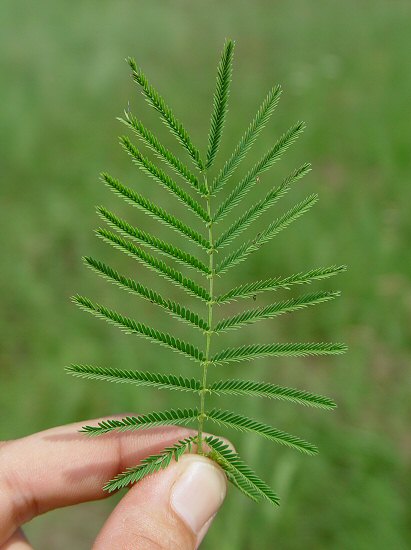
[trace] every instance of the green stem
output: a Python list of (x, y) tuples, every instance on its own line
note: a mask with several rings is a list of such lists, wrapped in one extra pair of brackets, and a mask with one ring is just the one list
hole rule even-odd
[[(208, 224), (209, 241), (210, 245), (209, 258), (209, 291), (210, 299), (207, 305), (208, 311), (208, 329), (206, 332), (206, 347), (205, 358), (202, 364), (203, 366), (202, 383), (200, 393), (200, 413), (198, 421), (198, 453), (203, 455), (203, 431), (205, 416), (205, 399), (207, 391), (207, 372), (210, 362), (211, 339), (212, 331), (213, 309), (213, 301), (214, 291), (213, 287), (214, 283), (214, 258), (212, 222)], [(204, 182), (208, 192), (206, 199), (207, 205), (207, 212), (210, 219), (211, 219), (211, 199), (206, 174), (204, 177)]]

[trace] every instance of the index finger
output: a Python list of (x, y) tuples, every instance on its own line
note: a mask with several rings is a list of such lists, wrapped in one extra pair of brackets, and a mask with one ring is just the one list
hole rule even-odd
[(129, 466), (135, 465), (143, 458), (192, 434), (188, 429), (170, 426), (154, 428), (144, 431), (132, 433), (111, 433), (95, 438), (88, 437), (77, 432), (87, 422), (98, 422), (104, 419), (97, 419), (50, 429), (18, 440), (2, 443), (0, 449), (0, 545), (6, 541), (19, 526), (36, 516), (52, 509), (87, 501), (101, 499), (108, 495), (102, 490), (104, 483)]

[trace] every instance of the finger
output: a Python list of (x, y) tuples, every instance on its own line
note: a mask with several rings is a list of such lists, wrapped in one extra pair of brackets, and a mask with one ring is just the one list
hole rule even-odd
[(21, 530), (17, 530), (12, 536), (4, 545), (0, 546), (0, 550), (33, 550), (32, 546), (29, 543)]
[[(0, 445), (0, 547), (21, 525), (35, 516), (52, 509), (86, 501), (103, 498), (108, 495), (101, 489), (106, 482), (127, 467), (137, 464), (142, 458), (155, 453), (194, 433), (184, 428), (170, 427), (161, 427), (134, 433), (113, 433), (94, 438), (78, 433), (84, 422), (52, 429), (17, 440)], [(96, 423), (99, 419), (85, 423)]]
[(177, 463), (173, 463), (166, 469), (145, 478), (130, 490), (117, 506), (103, 527), (94, 545), (93, 550), (131, 549), (148, 550), (174, 549), (191, 550), (198, 547), (226, 495), (226, 478), (223, 472), (213, 461), (198, 455), (184, 455)]

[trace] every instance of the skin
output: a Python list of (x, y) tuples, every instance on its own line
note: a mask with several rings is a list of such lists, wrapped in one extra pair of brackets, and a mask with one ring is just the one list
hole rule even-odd
[[(54, 428), (17, 440), (0, 443), (0, 550), (27, 550), (32, 548), (21, 530), (21, 526), (37, 516), (57, 508), (100, 499), (109, 496), (101, 489), (105, 482), (128, 467), (136, 465), (141, 459), (193, 434), (191, 430), (172, 426), (155, 428), (139, 432), (115, 433), (93, 438), (77, 432), (84, 424), (94, 424), (103, 419), (96, 419), (75, 424)], [(196, 534), (170, 506), (170, 495), (175, 482), (187, 466), (188, 461), (201, 460), (218, 469), (216, 465), (204, 457), (186, 455), (166, 469), (145, 478), (129, 490), (110, 515), (94, 542), (93, 550), (118, 549), (132, 550), (173, 549), (189, 550), (197, 548), (214, 518), (214, 514)]]

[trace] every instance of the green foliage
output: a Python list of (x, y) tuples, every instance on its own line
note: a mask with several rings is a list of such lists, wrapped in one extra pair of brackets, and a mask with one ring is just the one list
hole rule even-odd
[(224, 319), (218, 323), (215, 328), (215, 332), (220, 332), (233, 329), (265, 319), (273, 318), (284, 313), (290, 312), (331, 300), (339, 296), (340, 292), (318, 292), (311, 294), (307, 294), (300, 297), (274, 303), (268, 306), (251, 310), (247, 310), (230, 318)]
[(226, 272), (232, 267), (245, 260), (249, 254), (258, 250), (264, 244), (304, 214), (316, 203), (318, 199), (317, 195), (313, 194), (308, 197), (293, 207), (280, 217), (273, 222), (262, 232), (258, 234), (251, 240), (243, 244), (239, 248), (228, 255), (216, 266), (216, 273), (221, 275)]
[(215, 382), (209, 387), (210, 391), (219, 394), (226, 394), (264, 397), (290, 401), (304, 405), (309, 406), (327, 409), (334, 409), (336, 406), (334, 402), (327, 397), (301, 390), (285, 387), (264, 382), (259, 382), (234, 379), (235, 380), (226, 380)]
[(283, 289), (289, 290), (292, 285), (305, 284), (309, 284), (315, 281), (328, 278), (338, 274), (346, 270), (346, 266), (330, 266), (332, 267), (314, 269), (307, 272), (302, 272), (286, 277), (280, 276), (266, 280), (247, 283), (234, 288), (216, 298), (216, 302), (220, 304), (227, 303), (240, 298), (247, 298), (255, 296), (259, 293), (269, 291)]
[(206, 301), (210, 300), (210, 295), (204, 287), (202, 287), (192, 280), (186, 277), (180, 272), (176, 270), (149, 254), (139, 247), (135, 246), (132, 242), (126, 240), (104, 229), (98, 229), (97, 235), (116, 248), (137, 259), (148, 268), (158, 273), (165, 278), (170, 280), (177, 286), (182, 288), (194, 296), (199, 297)]
[(234, 44), (232, 41), (227, 41), (224, 46), (222, 56), (218, 67), (216, 87), (214, 99), (213, 111), (211, 117), (211, 123), (208, 144), (206, 168), (211, 167), (219, 147), (228, 106), (228, 100), (232, 71), (232, 64)]
[(186, 355), (201, 362), (204, 358), (204, 353), (194, 346), (186, 343), (168, 334), (149, 327), (144, 324), (135, 321), (103, 306), (92, 302), (88, 299), (77, 295), (72, 300), (84, 310), (89, 312), (96, 316), (105, 320), (110, 323), (115, 325), (128, 334), (136, 333), (152, 341)]
[(121, 432), (125, 431), (145, 429), (161, 425), (185, 425), (198, 418), (200, 412), (196, 409), (173, 409), (168, 411), (154, 412), (142, 415), (122, 418), (121, 420), (107, 420), (99, 422), (97, 426), (84, 426), (81, 431), (90, 435), (101, 435), (115, 430)]
[(102, 175), (103, 179), (114, 192), (122, 197), (131, 204), (138, 207), (154, 218), (167, 225), (187, 237), (192, 241), (207, 250), (211, 247), (207, 239), (191, 228), (184, 222), (175, 217), (142, 196), (136, 193), (132, 190), (126, 187), (117, 180), (108, 175), (103, 173)]
[(239, 414), (228, 411), (214, 409), (206, 413), (207, 418), (217, 424), (229, 427), (241, 431), (245, 431), (257, 434), (272, 441), (295, 449), (307, 454), (317, 454), (318, 451), (316, 447), (300, 438), (277, 429)]
[(260, 107), (257, 113), (239, 142), (230, 158), (226, 162), (211, 184), (211, 192), (215, 193), (220, 190), (232, 175), (253, 144), (273, 113), (279, 101), (281, 90), (280, 86), (277, 86), (270, 90)]
[(236, 221), (216, 240), (215, 247), (217, 249), (227, 245), (253, 222), (259, 218), (265, 211), (273, 205), (290, 190), (291, 184), (301, 178), (311, 170), (310, 164), (306, 164), (296, 170), (285, 179), (279, 187), (275, 188), (268, 193), (266, 197), (253, 206), (243, 215)]
[(226, 473), (229, 481), (235, 485), (239, 489), (248, 497), (257, 502), (266, 499), (274, 505), (279, 505), (279, 498), (266, 483), (262, 480), (241, 460), (239, 456), (230, 449), (227, 444), (212, 436), (207, 436), (205, 440), (208, 446), (212, 449), (208, 456), (216, 461), (223, 469)]
[(152, 455), (142, 460), (140, 465), (136, 467), (128, 469), (115, 477), (104, 486), (104, 490), (108, 492), (112, 492), (125, 487), (130, 484), (135, 483), (146, 476), (165, 468), (169, 465), (173, 458), (177, 461), (186, 451), (191, 451), (192, 446), (195, 441), (196, 437), (194, 436), (179, 441), (174, 445), (166, 448), (160, 453), (156, 455)]
[(295, 356), (324, 355), (334, 355), (343, 353), (347, 350), (345, 344), (321, 343), (275, 343), (273, 344), (258, 344), (246, 345), (235, 348), (228, 348), (219, 352), (212, 357), (211, 362), (215, 365), (232, 362), (237, 362), (270, 356)]
[(128, 62), (131, 68), (133, 78), (137, 84), (141, 86), (143, 94), (150, 105), (159, 112), (161, 119), (190, 155), (196, 166), (200, 171), (204, 169), (204, 165), (198, 150), (193, 144), (187, 132), (182, 124), (177, 119), (158, 92), (150, 85), (146, 77), (140, 68), (138, 68), (135, 62), (132, 58), (128, 58)]
[(107, 280), (132, 293), (134, 293), (166, 309), (171, 314), (177, 318), (185, 321), (203, 330), (208, 330), (209, 327), (206, 321), (199, 317), (196, 313), (192, 312), (187, 308), (171, 300), (166, 300), (158, 293), (153, 290), (146, 287), (135, 281), (120, 274), (112, 268), (101, 262), (90, 257), (85, 257), (84, 259), (87, 266), (92, 269)]
[(197, 191), (204, 195), (208, 192), (202, 183), (173, 153), (163, 146), (153, 134), (135, 117), (129, 112), (125, 111), (124, 118), (119, 117), (118, 119), (134, 131), (143, 143), (155, 153), (157, 157), (164, 161), (168, 166), (181, 176)]
[(147, 372), (124, 370), (112, 368), (105, 368), (88, 365), (71, 365), (66, 368), (67, 372), (81, 378), (103, 380), (118, 383), (130, 383), (141, 386), (150, 386), (159, 389), (174, 389), (184, 391), (199, 392), (201, 389), (201, 382), (198, 380), (185, 378), (181, 376), (158, 374)]
[(198, 201), (193, 198), (179, 185), (174, 182), (171, 177), (170, 177), (147, 158), (143, 156), (140, 152), (131, 142), (128, 137), (122, 136), (120, 140), (124, 148), (130, 155), (137, 166), (143, 171), (161, 184), (187, 206), (204, 221), (209, 222), (210, 220), (206, 212), (198, 202)]
[[(219, 438), (204, 435), (205, 422), (209, 422), (239, 431), (251, 433), (309, 455), (318, 453), (315, 446), (301, 438), (235, 412), (206, 408), (207, 397), (226, 395), (272, 398), (324, 409), (334, 409), (335, 405), (332, 399), (305, 391), (264, 382), (232, 379), (210, 382), (207, 377), (219, 365), (241, 362), (264, 357), (334, 355), (345, 352), (347, 346), (337, 343), (255, 343), (213, 350), (214, 335), (239, 329), (253, 323), (330, 301), (339, 296), (338, 291), (317, 291), (252, 309), (248, 308), (216, 322), (213, 317), (217, 307), (241, 299), (254, 298), (261, 292), (291, 289), (295, 285), (308, 284), (331, 277), (345, 270), (345, 266), (332, 266), (242, 284), (220, 295), (216, 293), (215, 285), (223, 274), (240, 263), (309, 210), (317, 201), (317, 195), (311, 194), (271, 222), (259, 233), (221, 258), (221, 249), (228, 246), (280, 200), (312, 168), (306, 163), (292, 172), (255, 204), (235, 216), (225, 231), (215, 234), (216, 227), (234, 209), (245, 206), (248, 193), (259, 181), (260, 175), (272, 167), (303, 132), (304, 124), (300, 122), (291, 127), (223, 198), (217, 206), (213, 204), (217, 194), (229, 181), (275, 110), (281, 94), (279, 85), (271, 89), (229, 158), (213, 178), (208, 179), (220, 145), (228, 107), (234, 43), (226, 41), (218, 68), (206, 155), (204, 160), (185, 128), (133, 60), (129, 59), (132, 75), (149, 104), (160, 114), (161, 119), (189, 155), (198, 173), (192, 171), (128, 110), (121, 120), (157, 158), (173, 173), (172, 177), (138, 149), (126, 135), (120, 138), (121, 143), (139, 169), (163, 187), (203, 224), (203, 233), (107, 174), (101, 175), (108, 187), (127, 202), (183, 236), (200, 251), (202, 258), (131, 224), (102, 206), (97, 212), (110, 229), (99, 228), (96, 233), (101, 239), (200, 301), (206, 311), (204, 317), (176, 301), (168, 299), (139, 281), (123, 275), (105, 263), (90, 257), (84, 259), (88, 267), (113, 284), (160, 307), (173, 317), (200, 331), (205, 339), (204, 349), (168, 333), (159, 330), (78, 295), (73, 300), (79, 307), (129, 333), (138, 335), (183, 355), (198, 364), (200, 371), (198, 378), (87, 365), (72, 365), (66, 368), (70, 374), (82, 378), (196, 393), (199, 399), (199, 407), (155, 412), (119, 419), (108, 419), (82, 429), (88, 435), (98, 435), (114, 431), (140, 430), (160, 425), (195, 423), (197, 433), (130, 468), (106, 484), (105, 489), (112, 492), (164, 468), (194, 446), (197, 453), (207, 456), (219, 464), (230, 482), (254, 501), (267, 500), (277, 506), (278, 496)], [(173, 266), (169, 261), (195, 272), (191, 279)], [(202, 278), (205, 284), (196, 281)]]
[(146, 245), (153, 250), (160, 253), (168, 256), (188, 267), (192, 267), (209, 275), (209, 268), (197, 258), (190, 254), (188, 254), (177, 247), (169, 244), (148, 233), (143, 231), (138, 228), (134, 227), (107, 210), (103, 207), (99, 207), (98, 211), (103, 219), (113, 228), (126, 237), (130, 237), (141, 244)]
[(213, 222), (218, 222), (230, 212), (234, 207), (238, 205), (251, 189), (259, 180), (259, 175), (270, 168), (274, 163), (278, 161), (289, 146), (297, 139), (304, 129), (304, 123), (299, 122), (287, 131), (266, 154), (247, 174), (237, 185), (217, 210), (216, 214), (213, 217)]

